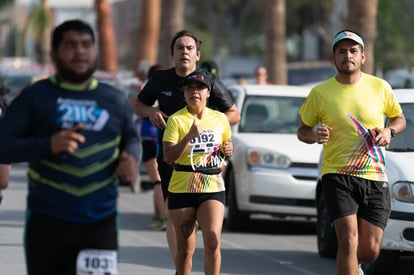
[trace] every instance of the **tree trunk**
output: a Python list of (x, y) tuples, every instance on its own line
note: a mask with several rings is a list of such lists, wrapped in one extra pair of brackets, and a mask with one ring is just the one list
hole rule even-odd
[(348, 0), (348, 23), (349, 29), (358, 32), (362, 37), (364, 41), (366, 54), (366, 59), (365, 63), (363, 67), (363, 71), (370, 74), (374, 74), (374, 66), (375, 62), (374, 57), (374, 48), (375, 42), (377, 35), (377, 24), (376, 24), (378, 5), (378, 0)]
[(265, 61), (265, 65), (268, 71), (269, 81), (275, 84), (287, 84), (287, 69), (286, 62), (285, 39), (285, 33), (286, 29), (285, 22), (285, 11), (286, 9), (285, 0), (268, 0), (265, 13), (265, 30), (266, 40)]
[(161, 0), (141, 0), (140, 19), (138, 30), (138, 36), (136, 48), (136, 59), (134, 65), (134, 69), (137, 70), (139, 62), (142, 60), (147, 60), (151, 64), (157, 63), (158, 46), (160, 33)]
[(99, 63), (99, 69), (115, 73), (118, 71), (118, 67), (115, 35), (112, 20), (111, 7), (108, 0), (95, 0), (95, 4), (97, 20), (98, 37)]
[(163, 15), (162, 28), (162, 47), (163, 45), (160, 64), (165, 68), (173, 67), (174, 65), (171, 59), (170, 43), (176, 32), (181, 31), (184, 25), (184, 0), (163, 0), (163, 7), (162, 11)]

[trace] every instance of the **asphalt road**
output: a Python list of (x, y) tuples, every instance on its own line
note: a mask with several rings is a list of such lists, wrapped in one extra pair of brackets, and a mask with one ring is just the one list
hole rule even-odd
[[(251, 224), (246, 232), (229, 232), (224, 230), (222, 236), (222, 263), (221, 274), (226, 275), (244, 274), (248, 275), (318, 275), (337, 274), (334, 260), (319, 258), (316, 248), (315, 226), (314, 222), (297, 220), (286, 221), (272, 220), (261, 217), (256, 217), (255, 222)], [(155, 274), (160, 275), (174, 275), (173, 263), (166, 245), (165, 232), (148, 230), (147, 224), (152, 214), (152, 191), (132, 193), (128, 187), (121, 185), (119, 202), (120, 218), (120, 232), (119, 275)], [(26, 273), (22, 239), (24, 227), (24, 216), (26, 189), (26, 166), (22, 164), (13, 166), (9, 188), (3, 192), (4, 198), (0, 208), (0, 275), (22, 275)], [(193, 260), (193, 274), (198, 275), (203, 274), (203, 250), (201, 232), (198, 230), (196, 251)]]

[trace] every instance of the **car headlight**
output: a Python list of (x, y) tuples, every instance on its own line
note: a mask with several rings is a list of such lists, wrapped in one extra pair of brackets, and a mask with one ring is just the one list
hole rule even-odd
[(393, 195), (397, 200), (405, 202), (414, 202), (414, 195), (413, 193), (414, 187), (413, 183), (407, 182), (398, 182), (394, 184), (392, 188)]
[(264, 149), (252, 148), (253, 149), (248, 149), (248, 164), (252, 166), (259, 166), (273, 168), (287, 168), (291, 165), (291, 160), (286, 156), (282, 154), (276, 153), (276, 152)]

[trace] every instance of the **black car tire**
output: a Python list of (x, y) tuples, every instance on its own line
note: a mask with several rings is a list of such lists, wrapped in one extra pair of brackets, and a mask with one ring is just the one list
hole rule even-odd
[(317, 235), (317, 242), (318, 252), (321, 257), (328, 258), (336, 258), (337, 251), (338, 247), (336, 235), (334, 227), (329, 214), (326, 208), (325, 199), (321, 193), (317, 202), (317, 229), (316, 227)]
[(236, 195), (234, 176), (234, 172), (231, 170), (227, 171), (228, 175), (227, 180), (228, 178), (228, 184), (229, 190), (227, 190), (228, 194), (228, 213), (226, 221), (226, 226), (229, 230), (234, 231), (239, 231), (246, 230), (248, 226), (249, 220), (249, 213), (243, 212), (239, 210), (237, 202)]
[(395, 274), (396, 271), (398, 266), (399, 258), (400, 254), (399, 251), (391, 250), (381, 250), (380, 254), (377, 259), (373, 262), (368, 264), (364, 264), (364, 271), (366, 275), (390, 275)]

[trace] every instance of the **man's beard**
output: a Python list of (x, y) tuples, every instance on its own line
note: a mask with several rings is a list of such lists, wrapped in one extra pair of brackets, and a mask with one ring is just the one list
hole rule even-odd
[[(340, 64), (341, 66), (336, 65), (336, 68), (338, 72), (343, 74), (346, 75), (351, 75), (357, 71), (358, 69), (355, 67), (351, 69), (347, 68), (344, 69), (342, 66), (342, 63)], [(353, 62), (354, 64), (356, 63), (354, 62)]]
[(355, 73), (356, 70), (354, 69), (350, 70), (352, 69), (347, 69), (337, 68), (338, 72), (345, 75), (353, 75), (351, 74)]
[(56, 72), (57, 70), (58, 75), (62, 77), (65, 80), (70, 81), (70, 82), (79, 84), (83, 83), (89, 79), (93, 74), (95, 70), (96, 66), (96, 64), (88, 69), (88, 70), (82, 73), (78, 73), (71, 69), (64, 66), (60, 60), (55, 60)]

